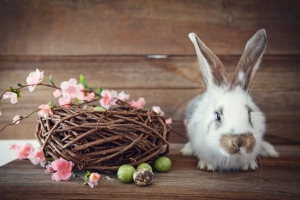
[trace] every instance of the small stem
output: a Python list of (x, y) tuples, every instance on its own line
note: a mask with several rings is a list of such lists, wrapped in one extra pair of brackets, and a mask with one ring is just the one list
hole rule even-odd
[[(59, 88), (59, 87), (48, 84), (47, 84), (40, 83), (36, 85), (42, 85), (48, 87), (55, 88), (56, 89), (60, 89), (61, 90), (61, 88)], [(22, 85), (21, 87), (17, 88), (13, 88), (13, 90), (18, 90), (26, 87), (33, 86), (36, 84), (32, 84), (30, 85)], [(7, 90), (1, 94), (0, 99), (0, 101), (5, 93), (10, 91), (11, 90)]]
[(36, 110), (34, 111), (27, 116), (24, 117), (19, 119), (12, 123), (8, 124), (5, 125), (0, 131), (2, 131), (8, 126), (13, 125), (17, 122), (30, 117), (33, 113), (40, 111), (41, 110)]

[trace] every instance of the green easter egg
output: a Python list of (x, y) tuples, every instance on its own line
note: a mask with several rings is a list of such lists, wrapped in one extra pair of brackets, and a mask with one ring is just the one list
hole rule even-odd
[(145, 168), (149, 170), (150, 171), (152, 171), (152, 167), (147, 163), (140, 163), (142, 164), (138, 165), (137, 169)]
[(132, 165), (128, 164), (125, 164), (123, 165), (119, 168), (117, 172), (117, 176), (120, 181), (124, 183), (129, 183), (133, 181), (133, 175), (135, 171), (135, 169)]
[(160, 172), (166, 172), (170, 170), (172, 164), (170, 159), (168, 157), (164, 156), (157, 158), (154, 162), (154, 169)]
[(106, 109), (100, 106), (96, 106), (98, 107), (94, 107), (93, 110), (96, 111), (105, 111)]

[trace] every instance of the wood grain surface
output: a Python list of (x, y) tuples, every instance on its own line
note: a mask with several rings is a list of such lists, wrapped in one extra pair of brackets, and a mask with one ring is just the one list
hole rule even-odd
[(216, 54), (237, 55), (242, 52), (247, 41), (258, 29), (265, 28), (268, 36), (268, 43), (267, 54), (281, 54), (296, 55), (300, 53), (300, 40), (299, 36), (300, 28), (299, 14), (300, 4), (299, 0), (270, 0), (266, 1), (256, 0), (241, 1), (233, 0), (194, 0), (190, 1), (180, 0), (164, 0), (158, 1), (146, 0), (142, 1), (136, 0), (117, 0), (113, 1), (103, 0), (98, 1), (84, 0), (53, 0), (49, 1), (27, 0), (1, 0), (0, 5), (0, 55), (111, 55), (184, 54), (196, 54), (188, 38), (189, 32), (195, 32)]
[[(155, 105), (159, 105), (165, 112), (165, 117), (171, 117), (174, 121), (170, 138), (172, 142), (184, 142), (185, 129), (182, 122), (184, 118), (184, 111), (187, 103), (198, 94), (204, 91), (205, 87), (202, 75), (199, 69), (196, 56), (170, 56), (164, 59), (150, 59), (144, 56), (95, 56), (89, 57), (83, 56), (33, 56), (29, 57), (12, 56), (8, 57), (0, 57), (0, 92), (12, 86), (16, 87), (18, 83), (26, 84), (25, 80), (29, 73), (37, 68), (44, 71), (47, 78), (52, 73), (54, 83), (59, 86), (62, 81), (72, 78), (79, 80), (79, 74), (83, 74), (89, 85), (95, 88), (99, 87), (121, 91), (131, 94), (131, 100), (143, 96), (146, 100), (146, 108), (151, 108)], [(266, 115), (268, 124), (267, 139), (278, 144), (284, 144), (288, 143), (299, 144), (300, 140), (300, 120), (300, 78), (300, 56), (265, 56), (262, 63), (251, 84), (251, 94), (254, 100)], [(1, 107), (2, 115), (0, 121), (1, 127), (10, 122), (16, 114), (27, 115), (36, 109), (39, 105), (51, 101), (55, 105), (59, 101), (52, 96), (54, 89), (38, 86), (32, 94), (26, 89), (22, 90), (19, 102), (13, 106), (8, 100), (3, 100)], [(33, 139), (36, 123), (36, 114), (32, 117), (15, 126), (7, 127), (0, 135), (2, 139)], [(226, 67), (230, 80), (240, 56), (219, 56)]]
[[(172, 167), (170, 171), (166, 173), (161, 173), (154, 171), (155, 175), (154, 181), (151, 185), (144, 187), (137, 186), (133, 183), (127, 184), (122, 183), (117, 179), (116, 174), (109, 174), (113, 181), (100, 180), (99, 185), (92, 188), (82, 185), (83, 181), (80, 177), (72, 179), (68, 182), (58, 182), (52, 181), (50, 175), (44, 173), (44, 168), (32, 165), (29, 160), (16, 160), (4, 166), (0, 167), (0, 193), (1, 199), (299, 199), (300, 195), (299, 172), (300, 164), (299, 160), (300, 152), (299, 146), (277, 146), (275, 147), (281, 154), (280, 158), (264, 158), (258, 159), (259, 169), (254, 172), (228, 172), (224, 171), (215, 173), (200, 171), (197, 167), (197, 159), (193, 157), (186, 157), (181, 155), (179, 151), (183, 146), (180, 144), (171, 144), (171, 151), (169, 156), (172, 161)], [(84, 172), (75, 171), (78, 175)]]

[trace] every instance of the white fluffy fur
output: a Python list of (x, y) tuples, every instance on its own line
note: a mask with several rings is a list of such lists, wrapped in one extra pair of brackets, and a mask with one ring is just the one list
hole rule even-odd
[[(197, 156), (199, 160), (198, 166), (200, 169), (212, 171), (217, 169), (222, 170), (253, 170), (257, 168), (256, 158), (260, 154), (264, 156), (271, 156), (275, 157), (279, 155), (272, 145), (262, 140), (266, 127), (265, 122), (265, 118), (263, 114), (253, 101), (248, 92), (243, 90), (240, 86), (230, 90), (228, 85), (223, 85), (221, 88), (213, 85), (208, 85), (207, 91), (193, 99), (188, 105), (186, 113), (186, 117), (188, 122), (187, 130), (189, 141), (181, 151), (183, 155), (192, 156)], [(220, 143), (221, 136), (228, 133), (233, 134), (253, 133), (256, 143), (253, 152), (250, 154), (246, 154), (243, 150), (239, 153), (230, 156), (221, 148)], [(216, 120), (215, 111), (217, 111), (221, 106), (223, 109), (222, 123), (220, 127), (215, 126)], [(207, 62), (202, 55), (200, 65), (202, 72), (204, 71), (209, 72), (209, 70), (203, 70), (202, 68), (209, 68)], [(249, 114), (246, 105), (248, 105), (251, 109), (251, 124), (249, 121)], [(198, 54), (197, 47), (192, 35), (189, 35), (195, 46)], [(239, 79), (243, 78), (244, 74), (240, 71), (239, 75)], [(205, 75), (208, 77), (213, 77), (210, 75)], [(211, 83), (212, 83), (212, 80), (207, 80)]]

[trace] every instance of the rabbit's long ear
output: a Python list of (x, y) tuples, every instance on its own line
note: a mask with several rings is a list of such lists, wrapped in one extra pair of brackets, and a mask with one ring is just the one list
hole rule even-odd
[(227, 85), (226, 72), (225, 68), (221, 62), (215, 54), (199, 39), (195, 33), (190, 33), (189, 36), (195, 47), (200, 67), (201, 70), (208, 89), (214, 86), (215, 86), (219, 87), (223, 85)]
[(251, 79), (254, 75), (256, 71), (259, 67), (262, 56), (265, 50), (267, 41), (266, 37), (266, 33), (264, 29), (260, 29), (247, 43), (244, 52), (240, 60), (234, 73), (232, 83), (231, 81), (230, 89), (234, 89), (235, 87), (240, 86), (245, 90), (247, 90)]

